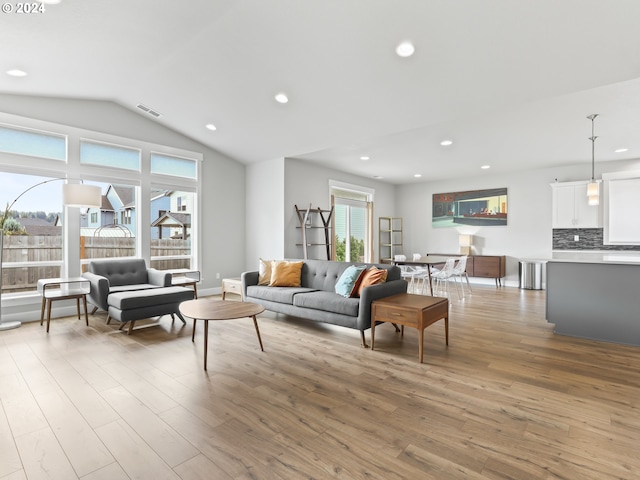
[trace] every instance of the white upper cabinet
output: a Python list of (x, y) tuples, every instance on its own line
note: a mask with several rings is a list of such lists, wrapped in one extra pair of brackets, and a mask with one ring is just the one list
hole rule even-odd
[(602, 209), (601, 205), (593, 206), (588, 205), (587, 188), (587, 181), (569, 182), (551, 184), (553, 195), (553, 205), (552, 228), (602, 228), (603, 224), (601, 211)]

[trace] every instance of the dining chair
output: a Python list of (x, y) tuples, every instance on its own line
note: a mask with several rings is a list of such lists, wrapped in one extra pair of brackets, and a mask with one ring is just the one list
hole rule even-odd
[(416, 290), (415, 286), (416, 276), (416, 268), (406, 265), (399, 265), (401, 272), (401, 278), (408, 282), (408, 287), (407, 289), (410, 294)]
[(466, 268), (468, 257), (467, 255), (460, 257), (457, 263), (454, 268), (453, 272), (454, 276), (460, 280), (460, 284), (462, 291), (464, 297), (464, 287), (462, 283), (462, 277), (464, 276), (466, 281), (467, 287), (470, 295), (472, 292), (468, 276), (466, 270)]
[(443, 268), (436, 272), (431, 274), (432, 279), (435, 281), (435, 288), (442, 288), (442, 283), (444, 280), (444, 288), (448, 297), (450, 295), (449, 288), (450, 280), (453, 280), (459, 300), (461, 298), (460, 293), (458, 289), (456, 278), (454, 274), (454, 270), (455, 266), (456, 258), (448, 258)]

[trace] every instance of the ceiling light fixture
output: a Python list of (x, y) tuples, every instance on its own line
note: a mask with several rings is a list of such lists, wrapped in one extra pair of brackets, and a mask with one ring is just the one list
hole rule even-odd
[(24, 71), (19, 69), (13, 69), (6, 71), (6, 74), (10, 76), (17, 77), (23, 77), (27, 76), (27, 72)]
[(368, 156), (362, 156), (361, 155), (360, 160), (365, 161), (371, 160), (370, 159), (370, 157)]
[(591, 179), (587, 185), (588, 205), (594, 206), (599, 204), (599, 182), (596, 181), (594, 176), (595, 164), (595, 141), (597, 138), (594, 134), (594, 121), (598, 114), (593, 114), (586, 117), (591, 121), (592, 130), (592, 134), (589, 138), (592, 144), (592, 168)]
[(450, 140), (444, 140), (440, 142), (441, 147), (442, 146), (449, 146), (453, 144), (454, 143)]
[(404, 58), (409, 57), (413, 55), (415, 51), (415, 48), (413, 44), (409, 41), (402, 41), (396, 48), (396, 54), (399, 56)]
[(484, 165), (479, 168), (483, 169), (489, 169), (492, 167), (489, 165)]
[(423, 176), (420, 174), (415, 174), (413, 175), (415, 178), (419, 178)]
[(205, 127), (206, 128), (209, 130), (213, 131), (217, 130), (216, 126), (214, 124), (208, 123), (210, 124), (206, 124)]
[(623, 153), (628, 151), (628, 148), (620, 148), (613, 151), (616, 153)]
[(281, 93), (277, 93), (274, 98), (279, 103), (284, 104), (288, 103), (289, 100), (287, 95), (285, 93), (279, 92)]

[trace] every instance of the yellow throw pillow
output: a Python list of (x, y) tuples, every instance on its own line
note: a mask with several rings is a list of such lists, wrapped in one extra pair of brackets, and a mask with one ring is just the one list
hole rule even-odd
[(285, 261), (271, 261), (271, 278), (269, 286), (280, 287), (299, 287), (301, 284), (301, 272), (304, 262), (302, 261), (295, 262)]
[(258, 285), (269, 285), (271, 278), (271, 260), (263, 260), (261, 257), (259, 260), (259, 274)]
[(388, 271), (385, 269), (378, 269), (377, 267), (373, 266), (365, 272), (363, 277), (358, 288), (358, 292), (357, 297), (361, 296), (363, 289), (369, 286), (377, 284), (386, 282)]

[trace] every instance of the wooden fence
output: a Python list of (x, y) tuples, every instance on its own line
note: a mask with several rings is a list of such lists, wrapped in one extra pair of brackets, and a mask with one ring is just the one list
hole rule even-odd
[[(33, 236), (11, 235), (3, 237), (3, 245), (2, 256), (3, 261), (2, 276), (2, 293), (29, 291), (35, 290), (39, 279), (44, 278), (55, 278), (61, 276), (61, 269), (59, 265), (52, 265), (28, 266), (23, 264), (30, 262), (61, 262), (63, 254), (62, 245), (62, 236)], [(135, 255), (135, 238), (121, 238), (81, 237), (81, 259), (126, 257)], [(191, 240), (171, 239), (151, 240), (151, 256), (166, 256), (189, 255), (191, 250)], [(153, 260), (150, 266), (161, 270), (187, 268), (191, 268), (189, 259), (167, 259), (165, 260)], [(22, 264), (18, 266), (12, 266), (11, 263)]]

